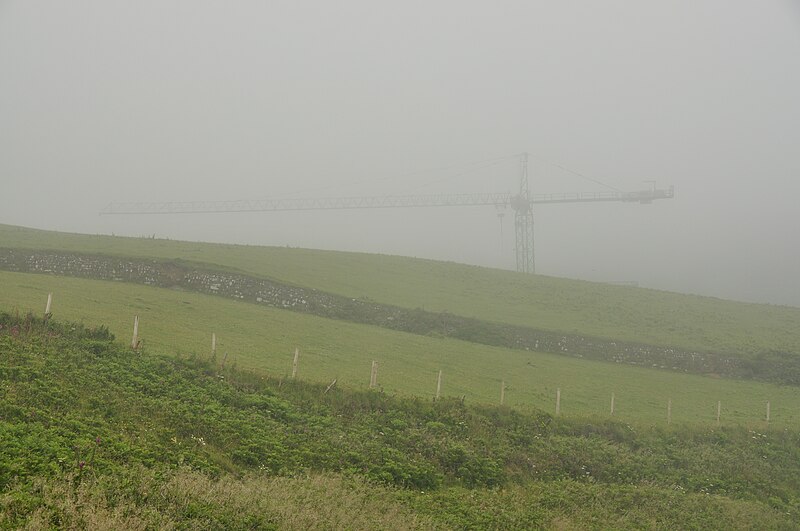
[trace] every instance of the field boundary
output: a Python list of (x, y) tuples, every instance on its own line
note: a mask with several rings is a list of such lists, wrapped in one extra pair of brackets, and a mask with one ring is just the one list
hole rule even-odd
[(718, 353), (619, 341), (486, 321), (445, 312), (434, 312), (422, 309), (411, 309), (337, 295), (314, 289), (298, 287), (248, 275), (186, 265), (173, 261), (22, 249), (0, 248), (0, 270), (15, 272), (46, 274), (140, 284), (220, 296), (260, 305), (421, 335), (452, 338), (480, 344), (530, 351), (544, 352), (573, 357), (688, 373), (692, 373), (800, 386), (800, 357), (784, 352), (764, 352), (750, 359)]

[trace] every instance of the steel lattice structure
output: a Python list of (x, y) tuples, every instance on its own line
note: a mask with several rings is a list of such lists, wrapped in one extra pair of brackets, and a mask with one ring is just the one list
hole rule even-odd
[(531, 194), (529, 189), (527, 153), (521, 157), (521, 174), (519, 194), (501, 193), (365, 196), (343, 197), (270, 199), (253, 200), (166, 202), (117, 202), (109, 204), (100, 214), (111, 215), (236, 213), (253, 212), (329, 210), (428, 207), (492, 206), (511, 209), (515, 211), (516, 265), (518, 272), (535, 273), (533, 210), (533, 205), (599, 202), (636, 202), (646, 204), (659, 199), (670, 199), (674, 197), (674, 187), (633, 192), (603, 192), (547, 194)]

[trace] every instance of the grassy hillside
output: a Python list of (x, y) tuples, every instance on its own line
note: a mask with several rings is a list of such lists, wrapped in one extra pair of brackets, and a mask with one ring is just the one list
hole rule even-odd
[(63, 528), (161, 528), (171, 526), (226, 529), (397, 528), (610, 528), (795, 529), (800, 508), (800, 434), (795, 430), (754, 431), (743, 428), (658, 428), (608, 421), (590, 423), (554, 418), (541, 412), (521, 413), (504, 408), (463, 405), (457, 400), (397, 399), (375, 391), (353, 391), (280, 380), (228, 369), (201, 360), (141, 354), (114, 345), (108, 331), (0, 314), (0, 505), (0, 527)]
[(773, 350), (795, 353), (800, 352), (800, 308), (740, 303), (704, 297), (514, 273), (449, 263), (388, 256), (283, 248), (242, 246), (58, 233), (0, 225), (0, 246), (63, 250), (80, 252), (182, 259), (214, 265), (353, 297), (367, 297), (379, 302), (412, 308), (420, 307), (493, 321), (607, 338), (747, 355)]
[(562, 390), (561, 412), (567, 416), (607, 418), (611, 393), (615, 393), (616, 416), (623, 420), (665, 425), (667, 399), (672, 399), (673, 422), (714, 425), (717, 400), (722, 402), (722, 424), (740, 424), (762, 429), (766, 402), (771, 400), (772, 428), (800, 426), (800, 392), (795, 388), (745, 381), (717, 379), (571, 358), (555, 355), (489, 347), (445, 338), (426, 337), (269, 308), (211, 296), (129, 284), (40, 275), (0, 272), (0, 310), (43, 313), (48, 291), (54, 293), (53, 313), (57, 318), (88, 323), (105, 322), (123, 344), (129, 342), (134, 314), (141, 316), (140, 332), (147, 353), (210, 356), (210, 333), (218, 334), (218, 361), (228, 351), (230, 364), (257, 369), (279, 378), (290, 373), (294, 347), (301, 347), (300, 378), (326, 384), (338, 377), (339, 384), (350, 388), (366, 388), (372, 359), (380, 361), (378, 381), (386, 393), (431, 397), (435, 393), (438, 370), (443, 370), (443, 395), (467, 397), (467, 402), (498, 403), (501, 381), (507, 382), (506, 404), (519, 408), (554, 411), (556, 387)]

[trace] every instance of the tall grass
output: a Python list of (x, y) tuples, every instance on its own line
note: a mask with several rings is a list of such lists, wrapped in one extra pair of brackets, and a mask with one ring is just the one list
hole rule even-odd
[[(330, 529), (374, 529), (397, 530), (430, 529), (434, 527), (431, 519), (417, 514), (396, 497), (392, 490), (359, 478), (346, 478), (340, 475), (320, 474), (292, 477), (271, 477), (263, 474), (249, 475), (240, 479), (228, 475), (214, 479), (205, 474), (185, 468), (163, 474), (142, 468), (125, 471), (123, 476), (100, 478), (84, 482), (76, 487), (69, 481), (54, 479), (37, 481), (36, 490), (40, 497), (39, 506), (27, 516), (24, 529), (37, 530), (51, 529), (134, 530), (159, 529), (289, 529), (293, 530)], [(17, 523), (13, 515), (0, 513), (0, 525)], [(7, 494), (2, 505), (11, 502)]]

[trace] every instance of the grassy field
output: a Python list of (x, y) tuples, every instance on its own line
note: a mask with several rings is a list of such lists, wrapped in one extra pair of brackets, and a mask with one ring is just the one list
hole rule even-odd
[(800, 353), (800, 308), (742, 303), (651, 290), (521, 274), (457, 264), (390, 256), (285, 248), (196, 243), (153, 239), (67, 234), (0, 225), (0, 246), (190, 260), (352, 297), (365, 297), (383, 303), (452, 313), (492, 321), (607, 338), (746, 355), (771, 350)]
[(796, 529), (800, 510), (800, 431), (696, 426), (651, 427), (610, 420), (593, 422), (448, 400), (436, 402), (340, 388), (325, 394), (323, 386), (264, 377), (259, 373), (217, 367), (206, 360), (139, 354), (112, 343), (108, 330), (0, 313), (0, 521), (0, 528), (53, 529), (782, 529)]
[(800, 389), (753, 382), (718, 379), (570, 358), (561, 356), (489, 347), (450, 339), (427, 337), (268, 308), (212, 296), (128, 284), (41, 275), (0, 272), (0, 310), (43, 313), (48, 291), (54, 293), (53, 313), (59, 319), (107, 325), (122, 343), (129, 343), (134, 313), (141, 317), (140, 333), (148, 353), (209, 356), (211, 332), (218, 335), (218, 363), (228, 351), (228, 362), (281, 377), (290, 373), (294, 347), (301, 347), (300, 378), (327, 384), (337, 377), (340, 385), (358, 389), (368, 387), (371, 360), (379, 360), (379, 383), (388, 394), (431, 396), (435, 393), (437, 371), (443, 370), (443, 395), (466, 396), (469, 402), (498, 403), (501, 381), (507, 382), (506, 404), (523, 409), (533, 406), (553, 412), (557, 387), (562, 389), (561, 411), (563, 415), (607, 418), (611, 392), (616, 394), (616, 417), (624, 421), (665, 424), (667, 399), (672, 399), (672, 422), (714, 425), (717, 400), (722, 402), (722, 424), (739, 424), (763, 430), (766, 401), (771, 401), (772, 428), (800, 427)]

